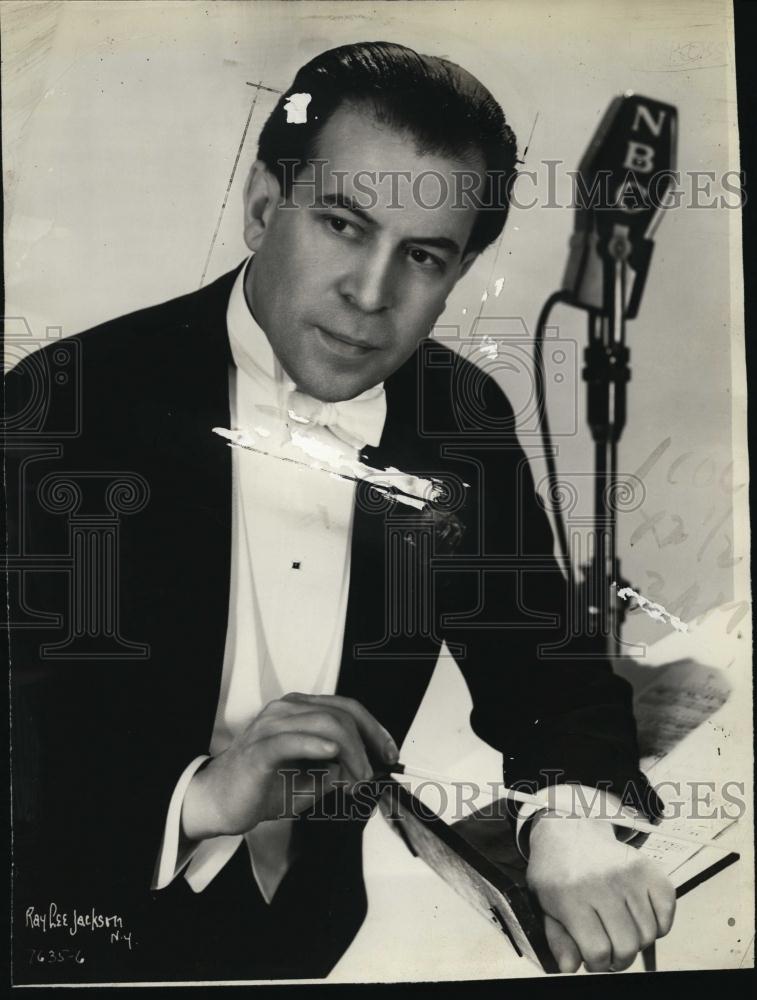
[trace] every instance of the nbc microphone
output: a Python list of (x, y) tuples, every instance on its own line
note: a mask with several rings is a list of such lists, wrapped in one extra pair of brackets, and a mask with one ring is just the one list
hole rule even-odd
[[(588, 340), (583, 377), (587, 384), (587, 417), (594, 443), (594, 546), (579, 588), (581, 613), (589, 636), (597, 639), (599, 655), (614, 657), (620, 654), (620, 630), (625, 612), (615, 593), (622, 581), (616, 538), (617, 446), (626, 422), (626, 388), (631, 376), (629, 364), (630, 353), (625, 341), (625, 323), (637, 315), (652, 253), (652, 237), (676, 181), (675, 168), (677, 112), (674, 106), (630, 93), (612, 100), (581, 162), (575, 178), (576, 217), (560, 299), (588, 312)], [(567, 534), (560, 516), (556, 515), (560, 547), (569, 566)], [(547, 465), (551, 483), (558, 477), (548, 451)], [(545, 444), (549, 437), (547, 419), (542, 422)]]
[(651, 238), (675, 182), (677, 115), (675, 106), (628, 93), (612, 101), (584, 155), (575, 178), (576, 219), (563, 286), (571, 304), (609, 318), (616, 300), (613, 288), (618, 239), (622, 241), (626, 267), (623, 317), (631, 320), (637, 313), (653, 247)]

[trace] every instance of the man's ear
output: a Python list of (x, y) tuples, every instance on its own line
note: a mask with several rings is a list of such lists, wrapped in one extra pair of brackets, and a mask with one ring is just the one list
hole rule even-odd
[(281, 196), (279, 182), (262, 161), (256, 159), (251, 168), (244, 189), (244, 240), (251, 251), (258, 251)]

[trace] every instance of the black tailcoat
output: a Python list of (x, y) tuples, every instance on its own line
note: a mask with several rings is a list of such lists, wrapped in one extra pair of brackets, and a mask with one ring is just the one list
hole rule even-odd
[[(211, 429), (230, 426), (228, 384), (230, 357), (225, 318), (234, 271), (206, 288), (48, 345), (19, 364), (7, 378), (9, 565), (13, 693), (15, 981), (110, 981), (324, 975), (338, 958), (364, 918), (366, 903), (361, 874), (362, 821), (301, 824), (304, 849), (269, 909), (261, 902), (242, 850), (204, 893), (194, 896), (181, 878), (161, 893), (149, 889), (171, 791), (189, 760), (208, 750), (219, 693), (228, 611), (230, 570), (231, 450)], [(337, 692), (360, 700), (402, 743), (428, 683), (443, 639), (456, 657), (473, 697), (472, 728), (503, 755), (505, 779), (611, 785), (617, 792), (640, 778), (629, 688), (604, 661), (559, 651), (566, 628), (566, 593), (552, 556), (552, 536), (515, 433), (511, 408), (491, 377), (430, 339), (386, 382), (387, 418), (379, 447), (364, 449), (367, 463), (442, 479), (453, 526), (360, 487), (357, 493), (347, 620)], [(105, 926), (42, 930), (33, 923), (52, 903), (59, 913), (120, 916), (119, 937)], [(81, 953), (39, 962), (43, 949)]]

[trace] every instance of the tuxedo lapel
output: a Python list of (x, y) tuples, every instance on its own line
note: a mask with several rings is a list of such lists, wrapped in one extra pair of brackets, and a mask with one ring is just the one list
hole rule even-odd
[(161, 333), (160, 359), (170, 368), (170, 375), (152, 395), (152, 409), (143, 413), (143, 433), (150, 433), (151, 447), (142, 451), (152, 456), (146, 474), (152, 494), (145, 514), (147, 525), (134, 525), (149, 569), (135, 585), (153, 593), (155, 599), (145, 601), (145, 614), (152, 617), (150, 632), (153, 658), (162, 668), (155, 673), (164, 689), (159, 693), (171, 706), (172, 732), (200, 752), (208, 750), (220, 688), (228, 617), (231, 556), (231, 450), (212, 428), (230, 426), (229, 387), (230, 354), (226, 326), (226, 307), (236, 271), (186, 299), (177, 321)]

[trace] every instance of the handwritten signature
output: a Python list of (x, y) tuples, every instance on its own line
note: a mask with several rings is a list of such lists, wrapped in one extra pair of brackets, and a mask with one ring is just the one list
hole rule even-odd
[(80, 931), (105, 932), (111, 944), (122, 940), (131, 951), (132, 943), (132, 933), (125, 928), (124, 919), (117, 913), (104, 913), (97, 910), (94, 906), (85, 911), (74, 908), (70, 910), (62, 909), (54, 902), (50, 902), (46, 908), (42, 909), (35, 906), (28, 906), (25, 911), (25, 926), (30, 929), (40, 931), (45, 934), (54, 931), (67, 931), (70, 936), (75, 937)]

